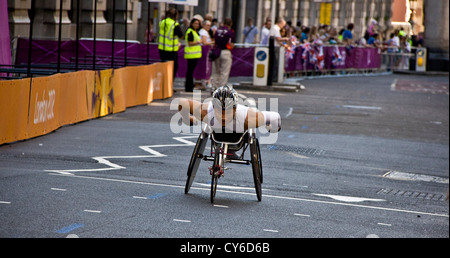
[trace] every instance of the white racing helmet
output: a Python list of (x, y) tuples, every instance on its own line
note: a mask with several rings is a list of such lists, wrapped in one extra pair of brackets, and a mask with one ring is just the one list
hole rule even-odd
[(238, 102), (238, 93), (230, 86), (225, 85), (216, 89), (212, 94), (214, 107), (221, 107), (223, 111), (224, 110), (232, 108), (236, 106)]

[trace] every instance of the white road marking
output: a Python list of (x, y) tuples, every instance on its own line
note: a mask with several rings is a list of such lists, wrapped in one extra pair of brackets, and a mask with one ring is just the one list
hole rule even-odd
[(0, 200), (0, 204), (11, 204), (11, 202), (1, 201)]
[(51, 190), (58, 191), (67, 191), (67, 189), (55, 188), (51, 188)]
[(224, 208), (229, 208), (229, 206), (222, 205), (218, 205), (214, 204), (213, 206), (215, 207)]
[(74, 172), (88, 172), (105, 171), (122, 169), (126, 169), (126, 167), (116, 164), (110, 161), (112, 159), (124, 159), (147, 158), (154, 158), (163, 157), (168, 156), (153, 149), (153, 148), (172, 147), (191, 146), (195, 146), (196, 143), (185, 139), (192, 138), (197, 138), (199, 135), (188, 135), (190, 136), (177, 137), (173, 137), (173, 139), (178, 141), (183, 144), (169, 144), (153, 145), (139, 146), (139, 148), (151, 154), (151, 155), (122, 156), (109, 156), (91, 157), (99, 163), (109, 167), (103, 168), (82, 169), (60, 170), (46, 170), (44, 171), (58, 173), (66, 175), (73, 175)]
[(374, 110), (379, 110), (383, 109), (380, 107), (368, 106), (364, 106), (348, 105), (344, 105), (341, 107), (353, 109), (357, 109)]
[(101, 213), (101, 211), (95, 210), (84, 210), (85, 212), (94, 213)]
[(302, 155), (292, 152), (285, 151), (283, 152), (294, 157), (304, 159), (309, 159), (309, 157)]
[(188, 223), (192, 222), (189, 220), (175, 219), (172, 220), (175, 222), (179, 222)]
[(133, 198), (138, 199), (149, 199), (147, 197), (133, 196)]
[(383, 199), (379, 199), (365, 198), (357, 197), (345, 196), (335, 195), (321, 194), (317, 194), (313, 193), (313, 195), (327, 197), (331, 198), (335, 200), (346, 202), (356, 202), (373, 201), (377, 202), (386, 201)]
[[(241, 190), (253, 190), (256, 188), (252, 187), (244, 187), (234, 186), (222, 185), (218, 184), (217, 189), (224, 188), (224, 189)], [(197, 183), (194, 184), (201, 186), (211, 187), (211, 184)]]
[(387, 226), (392, 226), (392, 224), (381, 223), (377, 223), (378, 225)]
[(310, 215), (304, 214), (302, 214), (294, 213), (295, 216), (306, 217), (310, 217)]
[(396, 90), (396, 86), (397, 80), (396, 78), (391, 85), (390, 88), (391, 91), (395, 91)]
[[(275, 195), (267, 194), (263, 194), (263, 198), (269, 198), (287, 200), (307, 202), (343, 206), (357, 207), (358, 208), (379, 210), (413, 214), (433, 216), (442, 217), (449, 217), (448, 214), (433, 213), (410, 210), (373, 206), (357, 204), (340, 202), (327, 201), (294, 197)], [(183, 185), (175, 185), (156, 183), (136, 181), (118, 179), (76, 175), (72, 175), (57, 173), (55, 174), (50, 174), (48, 175), (61, 176), (65, 176), (75, 178), (79, 178), (95, 180), (110, 181), (110, 182), (127, 183), (145, 185), (150, 185), (155, 186), (175, 188), (183, 189), (186, 187)], [(243, 195), (250, 195), (255, 196), (254, 189), (253, 188), (253, 192), (248, 192), (225, 190), (217, 189), (218, 192)], [(195, 187), (191, 187), (191, 190), (210, 191), (210, 187), (206, 188)]]
[(293, 109), (294, 108), (290, 107), (288, 113), (285, 117), (286, 118), (287, 118), (292, 115), (293, 111)]
[(280, 231), (276, 230), (268, 229), (263, 229), (263, 231), (270, 232), (278, 233)]

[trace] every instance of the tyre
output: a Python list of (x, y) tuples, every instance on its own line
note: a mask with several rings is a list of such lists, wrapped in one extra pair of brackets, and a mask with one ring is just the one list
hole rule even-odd
[(188, 193), (196, 175), (206, 144), (208, 139), (206, 133), (202, 132), (199, 137), (194, 148), (190, 162), (187, 172), (187, 179), (185, 189), (185, 194), (187, 194)]
[(260, 179), (260, 183), (263, 184), (263, 175), (262, 162), (260, 150), (259, 140), (255, 138), (257, 146), (258, 159), (259, 163), (259, 169)]
[(261, 187), (262, 177), (262, 164), (260, 158), (260, 153), (258, 140), (254, 137), (253, 140), (251, 144), (250, 145), (250, 150), (252, 169), (255, 188), (258, 201), (261, 201), (262, 197), (262, 191)]
[(221, 146), (219, 145), (217, 145), (215, 149), (215, 156), (211, 174), (212, 178), (211, 179), (211, 188), (210, 199), (211, 203), (214, 203), (218, 180), (221, 175), (221, 158), (222, 156), (220, 152), (221, 152)]

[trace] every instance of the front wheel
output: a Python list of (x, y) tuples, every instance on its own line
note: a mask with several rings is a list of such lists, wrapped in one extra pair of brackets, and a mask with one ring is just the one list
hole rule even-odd
[(201, 157), (203, 154), (207, 141), (208, 141), (206, 133), (202, 132), (199, 137), (193, 151), (188, 169), (187, 174), (187, 179), (185, 189), (185, 194), (187, 194), (188, 193), (196, 175), (201, 159)]
[(217, 145), (215, 149), (215, 155), (213, 167), (212, 166), (211, 172), (212, 176), (211, 181), (211, 190), (210, 199), (211, 203), (214, 203), (218, 180), (221, 175), (222, 171), (221, 162), (221, 157), (222, 155), (220, 153), (222, 149), (220, 145)]
[(262, 190), (261, 186), (262, 180), (262, 166), (258, 139), (254, 138), (250, 146), (251, 162), (254, 181), (256, 193), (258, 201), (262, 201)]

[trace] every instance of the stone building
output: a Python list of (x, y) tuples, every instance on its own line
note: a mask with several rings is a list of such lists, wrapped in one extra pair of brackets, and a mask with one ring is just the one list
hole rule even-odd
[[(226, 16), (233, 19), (238, 42), (243, 42), (242, 32), (248, 18), (253, 18), (257, 27), (261, 28), (266, 18), (274, 15), (283, 17), (294, 25), (299, 21), (306, 26), (315, 26), (326, 23), (339, 29), (344, 27), (349, 23), (355, 23), (353, 33), (356, 39), (362, 37), (371, 19), (377, 20), (381, 30), (386, 31), (391, 25), (392, 18), (400, 8), (395, 7), (400, 2), (416, 9), (421, 18), (416, 24), (420, 31), (425, 30), (426, 43), (434, 52), (438, 52), (448, 59), (448, 23), (449, 17), (448, 13), (449, 1), (445, 0), (198, 0), (198, 6), (189, 6), (177, 5), (181, 18), (189, 18), (196, 14), (204, 15), (210, 13), (221, 22)], [(11, 40), (18, 37), (29, 37), (30, 14), (34, 10), (34, 21), (33, 38), (44, 38), (49, 39), (58, 37), (60, 14), (62, 25), (61, 35), (63, 39), (76, 39), (77, 20), (79, 25), (79, 36), (86, 38), (97, 38), (112, 38), (114, 27), (114, 39), (125, 39), (125, 30), (127, 34), (127, 40), (145, 42), (145, 35), (149, 19), (153, 21), (154, 31), (157, 31), (157, 25), (162, 15), (169, 5), (165, 3), (150, 2), (143, 0), (35, 0), (35, 5), (32, 9), (32, 0), (7, 0), (8, 6), (10, 36)], [(275, 9), (271, 8), (274, 1)], [(96, 19), (95, 31), (93, 24)]]

